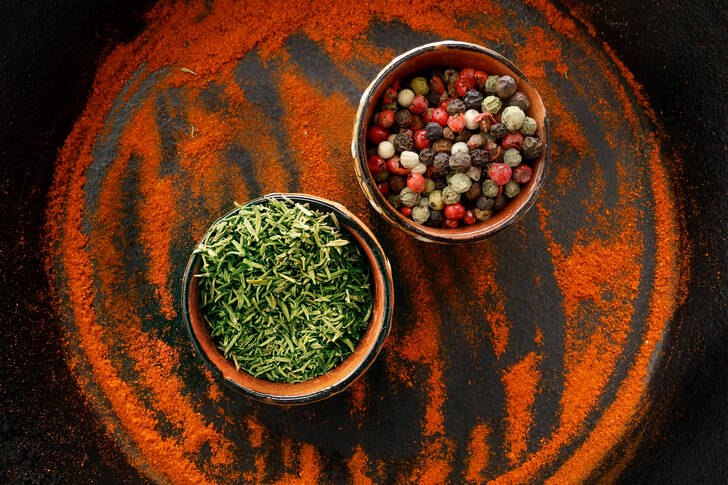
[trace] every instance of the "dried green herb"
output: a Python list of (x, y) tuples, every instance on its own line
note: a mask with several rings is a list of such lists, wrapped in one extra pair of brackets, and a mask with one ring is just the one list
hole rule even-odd
[(219, 349), (240, 368), (257, 377), (278, 382), (300, 382), (322, 375), (338, 365), (353, 352), (368, 323), (372, 307), (369, 268), (356, 245), (343, 235), (335, 214), (321, 212), (288, 200), (269, 200), (263, 204), (240, 207), (232, 214), (214, 225), (195, 251), (201, 259), (198, 275), (202, 301), (202, 309)]

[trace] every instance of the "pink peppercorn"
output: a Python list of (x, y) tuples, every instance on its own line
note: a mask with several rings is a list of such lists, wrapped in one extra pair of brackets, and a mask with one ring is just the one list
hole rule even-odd
[(412, 131), (417, 131), (423, 128), (425, 124), (421, 116), (412, 116), (411, 121), (409, 127)]
[(489, 75), (485, 72), (480, 70), (476, 70), (474, 76), (476, 88), (477, 86), (479, 89), (483, 89), (486, 81)]
[(473, 68), (467, 67), (469, 68), (465, 68), (460, 71), (459, 77), (462, 78), (474, 79), (475, 77), (476, 72), (474, 68)]
[(447, 126), (447, 121), (448, 123), (449, 116), (445, 108), (439, 107), (434, 109), (431, 115), (432, 121), (437, 123), (442, 126)]
[(408, 217), (411, 217), (412, 213), (412, 208), (402, 205), (399, 210), (402, 214)]
[(462, 132), (465, 128), (466, 123), (465, 118), (462, 114), (457, 114), (457, 115), (449, 117), (447, 124), (448, 127), (457, 133)]
[(468, 210), (463, 217), (463, 222), (468, 225), (471, 225), (475, 223), (477, 219), (476, 218), (473, 211), (472, 210)]
[(384, 159), (380, 157), (375, 155), (368, 158), (368, 166), (372, 174), (379, 174), (385, 172), (387, 169), (387, 163)]
[(428, 103), (426, 98), (423, 95), (419, 94), (414, 97), (411, 105), (409, 107), (410, 112), (417, 114), (424, 113), (428, 107)]
[(414, 173), (410, 173), (407, 177), (407, 186), (412, 192), (421, 193), (426, 189), (426, 181), (424, 177), (420, 174)]
[(507, 183), (510, 179), (512, 174), (512, 169), (507, 165), (503, 163), (494, 163), (489, 170), (489, 174), (490, 178), (495, 184), (499, 185), (503, 185)]
[(444, 211), (445, 218), (458, 220), (462, 219), (465, 215), (466, 211), (462, 204), (458, 203), (450, 204), (445, 206)]
[(369, 127), (367, 135), (370, 141), (376, 145), (377, 145), (383, 141), (387, 140), (390, 135), (389, 131), (379, 126), (376, 125)]
[(376, 120), (377, 125), (383, 128), (390, 128), (394, 123), (394, 111), (390, 110), (383, 110), (377, 115)]
[(459, 225), (460, 221), (457, 219), (451, 219), (447, 218), (443, 223), (443, 227), (452, 229), (453, 228), (457, 228)]
[(439, 95), (443, 93), (444, 91), (444, 84), (440, 78), (436, 77), (432, 77), (429, 84), (430, 91), (434, 92)]
[(521, 133), (510, 133), (505, 136), (502, 142), (503, 149), (515, 148), (519, 150), (521, 149), (524, 137)]
[(429, 148), (431, 145), (431, 141), (427, 138), (426, 134), (426, 130), (422, 129), (415, 132), (414, 137), (414, 145), (417, 150), (421, 150), (425, 148)]
[(456, 82), (456, 91), (459, 97), (463, 97), (469, 90), (473, 88), (475, 83), (473, 78), (466, 78), (460, 77)]
[(525, 164), (521, 164), (513, 169), (512, 178), (515, 181), (520, 184), (524, 184), (530, 181), (532, 177), (532, 168)]
[(377, 185), (379, 189), (382, 193), (385, 196), (389, 195), (390, 190), (389, 183), (385, 182), (383, 182)]
[(396, 175), (405, 175), (409, 173), (410, 169), (406, 168), (401, 165), (399, 157), (396, 156), (391, 158), (387, 162), (387, 167), (390, 172)]

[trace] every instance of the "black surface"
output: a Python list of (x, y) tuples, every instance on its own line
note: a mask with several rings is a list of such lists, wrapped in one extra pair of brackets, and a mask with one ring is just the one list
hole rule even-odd
[[(4, 115), (0, 128), (0, 214), (4, 234), (0, 246), (0, 271), (4, 283), (0, 298), (0, 383), (0, 482), (37, 483), (144, 483), (144, 479), (130, 466), (90, 413), (64, 361), (59, 332), (51, 312), (39, 241), (47, 190), (57, 151), (84, 105), (98, 58), (114, 43), (132, 38), (142, 27), (142, 1), (125, 2), (69, 0), (64, 2), (5, 2), (0, 26), (0, 110)], [(669, 355), (657, 372), (652, 391), (655, 404), (638, 433), (644, 438), (619, 479), (621, 483), (728, 483), (728, 418), (724, 409), (728, 398), (728, 361), (723, 350), (728, 338), (725, 313), (728, 295), (724, 279), (728, 273), (727, 210), (728, 202), (728, 115), (726, 70), (728, 55), (720, 46), (728, 42), (728, 14), (721, 2), (649, 1), (641, 3), (620, 0), (593, 3), (592, 21), (647, 91), (682, 162), (671, 167), (691, 243), (689, 293), (677, 314), (677, 326), (666, 349)], [(619, 462), (632, 441), (627, 440), (624, 447), (613, 454), (613, 463)]]

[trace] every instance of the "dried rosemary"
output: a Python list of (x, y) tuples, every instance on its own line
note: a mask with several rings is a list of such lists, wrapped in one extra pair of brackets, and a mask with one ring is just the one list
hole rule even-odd
[(324, 213), (288, 200), (270, 200), (263, 204), (240, 207), (230, 216), (216, 223), (195, 251), (201, 259), (198, 276), (200, 285), (203, 311), (219, 349), (240, 368), (257, 377), (278, 382), (300, 382), (322, 375), (338, 365), (353, 352), (367, 326), (372, 306), (369, 269), (357, 246), (343, 236), (334, 213)]

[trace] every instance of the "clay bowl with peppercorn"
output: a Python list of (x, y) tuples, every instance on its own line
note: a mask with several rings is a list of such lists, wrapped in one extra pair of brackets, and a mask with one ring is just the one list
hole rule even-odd
[[(256, 377), (236, 367), (232, 360), (226, 358), (213, 337), (202, 308), (201, 287), (197, 277), (201, 264), (201, 256), (196, 251), (192, 254), (183, 273), (181, 306), (183, 319), (197, 356), (223, 384), (245, 396), (266, 403), (285, 405), (293, 405), (311, 403), (330, 397), (344, 390), (365, 372), (377, 357), (390, 331), (394, 301), (394, 296), (391, 267), (382, 248), (374, 235), (363, 222), (339, 203), (306, 194), (269, 194), (263, 197), (249, 201), (243, 207), (267, 203), (272, 200), (285, 200), (295, 203), (306, 204), (311, 210), (334, 214), (343, 230), (351, 241), (356, 243), (370, 271), (372, 298), (372, 306), (367, 326), (352, 352), (345, 360), (323, 375), (301, 382), (289, 383), (272, 381)], [(236, 208), (213, 223), (211, 227), (235, 214)]]
[(545, 181), (550, 160), (550, 140), (549, 123), (545, 107), (536, 89), (513, 63), (493, 50), (474, 44), (449, 40), (419, 46), (395, 58), (377, 76), (362, 95), (353, 130), (352, 153), (358, 182), (374, 209), (392, 224), (416, 238), (427, 242), (456, 243), (482, 240), (513, 224), (532, 207)]

